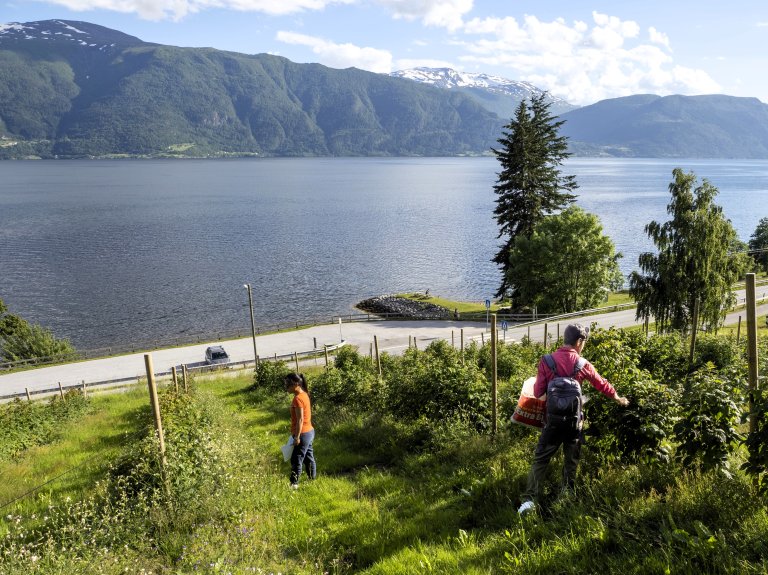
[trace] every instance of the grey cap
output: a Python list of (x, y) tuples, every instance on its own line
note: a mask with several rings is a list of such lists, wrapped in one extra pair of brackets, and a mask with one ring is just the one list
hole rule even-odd
[(575, 324), (569, 324), (565, 329), (563, 338), (565, 345), (575, 345), (579, 339), (588, 339), (589, 335), (589, 328), (577, 323)]

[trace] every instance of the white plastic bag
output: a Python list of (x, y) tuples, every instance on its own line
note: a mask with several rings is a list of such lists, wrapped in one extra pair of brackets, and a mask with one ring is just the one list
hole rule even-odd
[(283, 458), (285, 462), (289, 461), (292, 455), (293, 450), (295, 441), (293, 436), (289, 436), (287, 443), (281, 446), (281, 450)]
[(524, 381), (518, 403), (514, 411), (511, 422), (534, 428), (543, 428), (546, 414), (546, 394), (540, 398), (536, 398), (534, 394), (534, 385), (537, 377), (531, 377)]

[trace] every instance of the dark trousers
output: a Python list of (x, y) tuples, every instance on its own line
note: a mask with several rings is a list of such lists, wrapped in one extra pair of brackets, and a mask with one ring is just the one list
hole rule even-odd
[(315, 479), (316, 475), (316, 464), (312, 446), (315, 435), (315, 430), (300, 434), (300, 442), (298, 446), (294, 446), (291, 457), (291, 467), (290, 484), (298, 484), (302, 471), (303, 467), (306, 461), (306, 471), (309, 479)]
[(563, 487), (568, 488), (573, 488), (583, 440), (583, 431), (572, 424), (553, 425), (548, 423), (542, 430), (535, 452), (532, 467), (528, 476), (526, 489), (522, 497), (522, 501), (537, 501), (541, 484), (545, 477), (550, 460), (557, 452), (562, 444), (564, 457), (563, 474)]

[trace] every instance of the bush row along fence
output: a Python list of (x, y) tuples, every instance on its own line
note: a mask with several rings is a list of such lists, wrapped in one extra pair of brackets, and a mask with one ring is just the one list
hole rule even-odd
[[(39, 357), (22, 360), (0, 363), (0, 372), (22, 368), (90, 359), (96, 359), (129, 353), (137, 353), (171, 347), (176, 347), (249, 337), (253, 334), (249, 331), (237, 330), (238, 331), (213, 333), (203, 332), (185, 337), (176, 337), (161, 339), (145, 345), (136, 344), (80, 350), (73, 356), (59, 356)], [(311, 327), (321, 325), (332, 325), (340, 322), (345, 323), (389, 321), (440, 321), (433, 318), (428, 320), (396, 313), (358, 313), (331, 316), (329, 320), (319, 319), (289, 322), (256, 326), (256, 335)], [(552, 314), (506, 314), (498, 313), (499, 321), (507, 321), (516, 325), (532, 323), (552, 317)], [(486, 312), (462, 313), (458, 321), (486, 321)], [(594, 312), (594, 309), (567, 315), (575, 315)], [(612, 311), (620, 305), (602, 309)], [(444, 318), (453, 321), (453, 316)]]

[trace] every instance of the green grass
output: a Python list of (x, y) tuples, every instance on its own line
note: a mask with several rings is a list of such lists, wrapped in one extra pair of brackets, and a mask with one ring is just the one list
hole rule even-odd
[(31, 496), (25, 497), (12, 507), (15, 513), (29, 514), (40, 513), (53, 501), (64, 501), (67, 497), (78, 500), (93, 483), (103, 478), (107, 466), (119, 452), (127, 437), (135, 434), (139, 417), (150, 414), (146, 391), (137, 389), (127, 393), (91, 396), (91, 409), (84, 417), (68, 422), (62, 426), (59, 440), (54, 443), (32, 448), (13, 460), (0, 463), (0, 479), (13, 478), (0, 481), (0, 506), (11, 501), (40, 485), (50, 482), (41, 489), (35, 490)]
[[(537, 435), (524, 429), (503, 429), (496, 440), (478, 436), (446, 442), (442, 450), (409, 455), (397, 463), (384, 461), (375, 452), (350, 446), (350, 434), (376, 433), (360, 419), (346, 420), (331, 410), (318, 408), (316, 451), (320, 475), (314, 483), (303, 480), (299, 491), (288, 490), (288, 467), (278, 453), (288, 434), (288, 396), (252, 392), (248, 374), (239, 377), (198, 379), (197, 388), (209, 396), (235, 462), (227, 471), (226, 490), (214, 499), (199, 502), (194, 520), (179, 521), (151, 534), (135, 530), (110, 549), (60, 553), (57, 564), (29, 563), (30, 572), (47, 573), (195, 573), (361, 573), (383, 575), (422, 573), (458, 574), (533, 573), (765, 573), (762, 561), (768, 552), (768, 516), (764, 502), (751, 495), (750, 481), (736, 471), (733, 480), (716, 473), (703, 474), (670, 466), (602, 464), (585, 448), (578, 491), (570, 497), (558, 497), (557, 480), (561, 460), (553, 460), (542, 513), (519, 520), (516, 511)], [(0, 464), (0, 499), (4, 501), (68, 468), (77, 468), (34, 495), (2, 511), (0, 534), (18, 517), (27, 518), (67, 499), (84, 499), (130, 436), (138, 432), (150, 413), (144, 388), (132, 392), (94, 397), (92, 413), (66, 427), (64, 438), (55, 444), (30, 450), (15, 462)], [(94, 462), (76, 467), (93, 455)]]
[[(486, 311), (485, 302), (469, 302), (452, 300), (436, 296), (427, 296), (422, 293), (403, 293), (396, 296), (422, 302), (431, 303), (445, 308), (451, 311), (455, 309), (462, 313), (483, 313)], [(606, 307), (620, 305), (634, 302), (626, 291), (618, 292), (610, 293), (607, 301), (598, 307)], [(491, 300), (490, 312), (496, 312), (507, 303)]]

